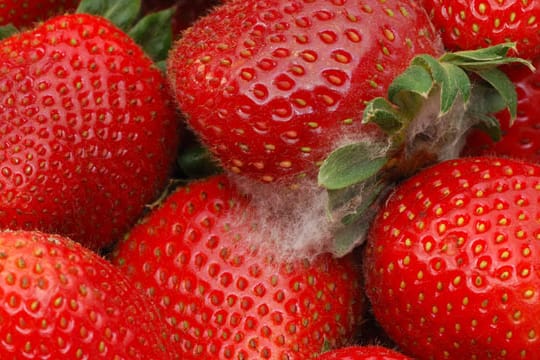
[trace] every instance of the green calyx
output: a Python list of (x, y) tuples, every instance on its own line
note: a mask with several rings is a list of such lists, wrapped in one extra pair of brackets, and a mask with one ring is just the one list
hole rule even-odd
[(516, 63), (521, 63), (533, 69), (530, 63), (520, 58), (506, 56), (510, 49), (514, 49), (514, 43), (507, 43), (472, 51), (463, 51), (452, 53), (447, 53), (438, 59), (428, 55), (420, 55), (414, 58), (409, 67), (389, 85), (387, 98), (377, 98), (368, 103), (363, 115), (363, 123), (375, 123), (390, 136), (394, 136), (407, 127), (415, 118), (420, 108), (437, 87), (440, 91), (440, 116), (447, 114), (460, 96), (464, 103), (468, 103), (471, 97), (472, 85), (470, 75), (474, 74), (485, 81), (498, 97), (497, 101), (490, 99), (489, 103), (484, 104), (483, 112), (487, 114), (500, 110), (501, 101), (509, 111), (512, 119), (516, 118), (517, 97), (514, 86), (509, 78), (498, 67), (505, 64)]
[(175, 11), (174, 7), (140, 17), (141, 7), (141, 0), (82, 0), (76, 12), (79, 13), (86, 13), (105, 17), (133, 38), (154, 61), (159, 64), (165, 60), (171, 47), (173, 39), (171, 21)]
[[(364, 124), (376, 124), (388, 137), (384, 139), (364, 141), (343, 146), (333, 151), (321, 165), (318, 176), (319, 185), (327, 189), (330, 201), (329, 210), (332, 216), (339, 216), (344, 227), (336, 234), (336, 253), (351, 248), (351, 241), (363, 240), (362, 233), (369, 218), (367, 210), (380, 200), (379, 194), (401, 178), (411, 175), (415, 170), (447, 157), (453, 157), (465, 133), (472, 127), (484, 129), (494, 140), (501, 137), (500, 125), (494, 114), (506, 108), (514, 120), (517, 113), (517, 95), (513, 83), (499, 67), (506, 64), (519, 63), (534, 70), (530, 62), (519, 58), (506, 56), (515, 47), (515, 43), (506, 43), (482, 49), (444, 54), (438, 59), (428, 55), (420, 55), (414, 58), (408, 68), (394, 79), (387, 92), (387, 97), (376, 98), (366, 104), (362, 119)], [(348, 213), (343, 213), (343, 209), (348, 209)]]

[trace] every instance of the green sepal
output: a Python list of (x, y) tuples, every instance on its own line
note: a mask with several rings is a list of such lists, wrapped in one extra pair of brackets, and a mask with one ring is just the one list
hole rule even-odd
[(503, 135), (498, 119), (494, 116), (484, 115), (480, 115), (477, 119), (478, 121), (474, 127), (474, 128), (479, 130), (489, 136), (491, 140), (495, 142), (500, 141)]
[(512, 125), (514, 121), (517, 116), (517, 95), (514, 84), (508, 77), (505, 73), (498, 69), (495, 68), (491, 69), (480, 70), (475, 73), (477, 74), (494, 88), (504, 101), (505, 105), (508, 110), (510, 114), (510, 125)]
[(177, 8), (172, 7), (158, 12), (152, 13), (144, 17), (134, 26), (130, 29), (128, 33), (144, 50), (153, 60), (157, 62), (165, 60), (172, 45), (173, 37), (171, 22), (173, 16)]
[(412, 64), (422, 65), (430, 72), (433, 82), (441, 88), (441, 95), (440, 115), (448, 113), (460, 94), (464, 102), (469, 101), (471, 84), (468, 76), (464, 70), (453, 64), (440, 61), (428, 55), (419, 55), (413, 59)]
[(412, 63), (403, 73), (396, 77), (390, 85), (387, 92), (388, 99), (393, 103), (403, 108), (410, 106), (409, 93), (419, 96), (424, 99), (428, 97), (433, 87), (433, 79), (429, 71), (423, 66)]
[(370, 221), (363, 219), (366, 221), (359, 221), (350, 225), (344, 227), (337, 230), (334, 236), (334, 240), (333, 244), (331, 251), (334, 256), (338, 257), (342, 257), (350, 253), (352, 249), (364, 242), (364, 238), (366, 235), (369, 228)]
[(507, 108), (507, 104), (505, 100), (497, 90), (491, 87), (481, 84), (477, 84), (473, 93), (473, 96), (467, 108), (467, 116), (476, 121), (473, 127), (483, 132), (487, 135), (494, 141), (499, 141), (502, 137), (502, 132), (500, 124), (495, 114)]
[(106, 18), (129, 35), (145, 52), (149, 56), (158, 64), (167, 58), (170, 49), (172, 45), (173, 37), (171, 21), (177, 8), (173, 7), (157, 12), (151, 13), (139, 19), (141, 8), (141, 0), (82, 0), (77, 10), (78, 13), (88, 13)]
[[(385, 187), (383, 183), (376, 182), (373, 184), (363, 184), (362, 192), (365, 196), (360, 203), (353, 212), (344, 215), (341, 220), (342, 224), (347, 226), (355, 223), (362, 219), (364, 215), (377, 199), (379, 195)], [(335, 195), (329, 194), (330, 198)]]
[[(333, 254), (339, 257), (347, 254), (355, 247), (361, 244), (365, 239), (365, 235), (371, 222), (371, 219), (375, 213), (372, 209), (373, 206), (387, 186), (384, 182), (378, 182), (371, 178), (363, 184), (354, 186), (355, 190), (346, 189), (335, 191), (329, 191), (329, 195), (330, 203), (336, 205), (341, 204), (341, 206), (347, 208), (350, 204), (355, 202), (355, 195), (361, 193), (362, 197), (356, 208), (351, 211), (341, 215), (341, 226), (336, 228), (332, 250)], [(337, 197), (340, 201), (335, 201)], [(340, 211), (340, 208), (335, 211)]]
[(19, 32), (19, 29), (12, 24), (11, 23), (3, 26), (0, 26), (0, 40), (2, 40), (14, 35)]
[(331, 153), (321, 166), (318, 175), (318, 179), (319, 185), (324, 187), (329, 190), (335, 190), (342, 189), (365, 180), (372, 177), (382, 169), (388, 160), (385, 156), (380, 154), (381, 152), (377, 145), (369, 142), (358, 142), (340, 147)]
[(82, 0), (79, 5), (76, 12), (79, 13), (86, 13), (105, 17), (121, 29), (125, 31), (129, 30), (139, 15), (141, 8), (141, 0)]
[(181, 150), (177, 158), (177, 163), (182, 173), (182, 177), (190, 179), (194, 179), (207, 177), (211, 175), (217, 174), (222, 172), (222, 170), (210, 153), (203, 145), (195, 144)]
[(366, 124), (371, 123), (377, 124), (386, 134), (392, 134), (400, 130), (403, 125), (401, 115), (396, 107), (390, 103), (385, 98), (379, 97), (367, 103), (363, 113), (362, 123)]
[(158, 61), (155, 63), (156, 67), (162, 71), (164, 73), (166, 73), (167, 69), (167, 63), (166, 59), (165, 59)]
[(496, 66), (513, 63), (520, 63), (534, 70), (534, 68), (530, 62), (522, 58), (507, 56), (510, 50), (516, 50), (516, 44), (512, 42), (507, 42), (488, 47), (475, 50), (466, 50), (462, 51), (445, 53), (440, 59), (441, 62), (451, 63), (468, 71), (473, 71), (473, 72), (487, 68), (492, 68)]

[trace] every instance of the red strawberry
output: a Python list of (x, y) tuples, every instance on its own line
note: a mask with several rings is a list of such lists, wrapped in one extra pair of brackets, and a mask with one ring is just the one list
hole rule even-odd
[(432, 17), (433, 23), (441, 32), (444, 45), (451, 50), (463, 50), (481, 48), (510, 41), (517, 43), (517, 53), (524, 58), (532, 58), (540, 54), (540, 3), (536, 1), (510, 0), (502, 1), (497, 0), (481, 1), (457, 0), (420, 0)]
[[(497, 114), (503, 132), (500, 140), (496, 142), (491, 139), (485, 132), (477, 130), (471, 133), (464, 148), (463, 155), (492, 155), (519, 158), (538, 163), (540, 163), (540, 108), (535, 101), (540, 95), (540, 71), (533, 71), (521, 66), (513, 66), (506, 68), (506, 72), (515, 85), (517, 90), (518, 99), (517, 112), (517, 117), (510, 127), (510, 118), (508, 112), (504, 111)], [(537, 57), (533, 63), (537, 70), (540, 66), (540, 57)]]
[(318, 357), (319, 360), (410, 360), (410, 358), (400, 353), (381, 346), (373, 346), (355, 346), (347, 347), (327, 352)]
[(112, 261), (125, 271), (133, 284), (144, 291), (160, 306), (173, 334), (170, 339), (180, 351), (183, 359), (307, 359), (316, 356), (325, 346), (336, 347), (351, 341), (361, 316), (363, 305), (359, 279), (360, 275), (352, 257), (336, 259), (324, 254), (310, 260), (281, 261), (278, 253), (265, 247), (257, 248), (245, 245), (248, 238), (262, 235), (257, 233), (256, 220), (251, 218), (252, 209), (224, 176), (216, 176), (179, 189), (172, 194), (122, 241), (112, 255)]
[(76, 10), (75, 9), (81, 0), (0, 0), (0, 25), (12, 24), (17, 27), (29, 27), (39, 20), (45, 20), (55, 15), (58, 15), (64, 12)]
[(376, 318), (387, 332), (405, 352), (419, 359), (450, 359), (535, 358), (540, 350), (540, 304), (539, 300), (540, 274), (537, 269), (540, 265), (540, 213), (538, 207), (540, 200), (540, 166), (508, 159), (486, 158), (464, 158), (440, 163), (419, 173), (398, 186), (381, 209), (370, 230), (364, 261), (365, 287)]
[(175, 154), (178, 126), (163, 76), (142, 49), (123, 32), (103, 18), (91, 15), (74, 14), (57, 17), (30, 31), (13, 36), (0, 43), (0, 137), (0, 228), (36, 229), (64, 234), (95, 249), (109, 244), (135, 222), (146, 204), (153, 201), (166, 183)]
[(169, 59), (168, 68), (179, 105), (187, 116), (189, 124), (228, 170), (267, 182), (290, 178), (307, 173), (312, 174), (331, 150), (347, 141), (381, 134), (374, 127), (360, 124), (365, 101), (384, 95), (391, 80), (407, 66), (415, 54), (422, 53), (439, 54), (439, 46), (426, 13), (412, 0), (326, 1), (250, 0), (245, 1), (228, 1), (217, 7), (207, 16), (196, 22), (177, 43)]
[(176, 355), (167, 348), (165, 328), (156, 308), (145, 296), (135, 289), (117, 268), (78, 244), (62, 237), (43, 233), (22, 231), (18, 232), (0, 232), (0, 266), (2, 280), (0, 286), (0, 359), (171, 359)]

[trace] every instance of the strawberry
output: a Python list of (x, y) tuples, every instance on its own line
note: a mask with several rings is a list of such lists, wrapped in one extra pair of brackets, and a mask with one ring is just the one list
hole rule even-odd
[(146, 204), (155, 200), (168, 180), (177, 147), (179, 126), (163, 75), (138, 45), (122, 31), (101, 16), (86, 14), (72, 14), (53, 18), (32, 30), (15, 35), (0, 42), (0, 117), (1, 121), (0, 164), (0, 228), (39, 229), (43, 231), (68, 235), (77, 241), (96, 249), (108, 245), (127, 230), (141, 214)]
[(151, 297), (160, 307), (172, 334), (170, 340), (181, 353), (181, 359), (307, 359), (315, 356), (328, 346), (332, 348), (346, 344), (352, 340), (363, 310), (363, 305), (359, 270), (352, 256), (336, 259), (327, 254), (308, 259), (282, 259), (274, 249), (264, 246), (246, 246), (246, 239), (256, 237), (264, 244), (266, 233), (259, 232), (248, 198), (240, 194), (224, 175), (217, 175), (179, 188), (168, 197), (118, 244), (111, 256), (112, 261), (126, 273), (132, 283)]
[(4, 25), (11, 24), (17, 27), (30, 27), (36, 22), (40, 20), (45, 20), (56, 15), (75, 10), (80, 1), (81, 0), (0, 0), (0, 25)]
[(449, 359), (534, 358), (540, 349), (540, 306), (539, 299), (540, 275), (538, 271), (540, 251), (540, 227), (538, 205), (540, 201), (540, 166), (510, 159), (477, 157), (442, 162), (424, 170), (400, 184), (387, 199), (370, 228), (364, 260), (365, 287), (375, 316), (385, 330), (407, 354), (419, 359)]
[(198, 20), (176, 43), (168, 61), (168, 70), (177, 101), (189, 124), (226, 169), (265, 182), (281, 181), (294, 183), (299, 176), (313, 174), (322, 160), (336, 147), (351, 139), (383, 136), (376, 127), (361, 124), (361, 115), (365, 102), (385, 93), (388, 85), (395, 76), (406, 68), (413, 56), (420, 53), (440, 54), (440, 47), (426, 13), (415, 1), (404, 0), (330, 1), (247, 0), (243, 1), (228, 1), (216, 7), (206, 16)]
[(444, 46), (451, 50), (464, 50), (480, 48), (509, 41), (517, 42), (517, 52), (520, 57), (531, 59), (540, 54), (540, 3), (536, 1), (510, 0), (500, 1), (436, 0), (421, 0), (422, 4), (431, 15), (433, 23), (441, 33)]
[(15, 231), (0, 233), (0, 266), (2, 277), (0, 286), (0, 359), (173, 359), (175, 354), (164, 340), (166, 330), (155, 305), (133, 287), (129, 280), (111, 264), (77, 243), (60, 236), (37, 232)]
[[(521, 66), (511, 66), (504, 69), (516, 87), (518, 96), (517, 115), (516, 119), (512, 121), (508, 113), (504, 111), (497, 113), (497, 120), (501, 123), (502, 135), (499, 141), (495, 141), (484, 132), (480, 130), (475, 130), (468, 136), (466, 145), (463, 150), (463, 155), (492, 155), (524, 159), (531, 162), (540, 163), (540, 108), (535, 104), (535, 100), (540, 96), (540, 72), (530, 70)], [(532, 62), (537, 70), (540, 65), (540, 56)]]
[(319, 360), (409, 360), (410, 358), (400, 353), (381, 346), (371, 345), (369, 346), (351, 346), (327, 352), (318, 357)]

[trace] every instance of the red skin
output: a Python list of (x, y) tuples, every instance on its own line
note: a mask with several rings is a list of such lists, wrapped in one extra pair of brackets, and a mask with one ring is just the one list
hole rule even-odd
[(123, 240), (113, 252), (112, 261), (126, 272), (132, 283), (146, 293), (159, 305), (172, 333), (178, 335), (170, 339), (181, 352), (182, 359), (268, 359), (308, 359), (320, 353), (324, 346), (338, 347), (351, 342), (361, 319), (363, 304), (359, 270), (352, 257), (337, 259), (323, 254), (312, 261), (280, 262), (272, 250), (248, 250), (241, 239), (258, 235), (252, 232), (249, 207), (223, 175), (196, 182), (173, 193)]
[(319, 360), (412, 360), (412, 359), (398, 352), (381, 346), (351, 346), (327, 352), (316, 358)]
[(169, 59), (168, 68), (180, 109), (186, 114), (188, 123), (227, 170), (266, 182), (278, 181), (295, 182), (296, 177), (306, 173), (313, 177), (319, 164), (335, 147), (353, 139), (381, 136), (379, 131), (360, 123), (364, 102), (386, 94), (387, 86), (396, 75), (404, 70), (413, 56), (419, 53), (438, 54), (440, 50), (428, 17), (415, 1), (402, 0), (334, 1), (319, 0), (308, 2), (277, 0), (228, 1), (195, 23), (176, 44)]
[(11, 23), (18, 28), (27, 27), (31, 27), (40, 20), (45, 20), (56, 15), (75, 10), (80, 2), (80, 0), (0, 0), (0, 26)]
[[(517, 116), (513, 125), (509, 126), (510, 115), (506, 110), (496, 114), (503, 131), (503, 138), (496, 143), (483, 132), (476, 130), (471, 133), (463, 150), (463, 155), (480, 155), (501, 156), (522, 159), (536, 163), (540, 163), (540, 108), (536, 101), (540, 96), (540, 74), (538, 70), (532, 71), (523, 66), (512, 66), (504, 69), (515, 85), (518, 97)], [(537, 70), (540, 66), (540, 56), (532, 62)]]
[[(179, 126), (163, 75), (135, 43), (122, 32), (102, 18), (79, 14), (54, 18), (35, 29), (0, 42), (0, 60), (2, 75), (0, 79), (0, 117), (2, 140), (0, 144), (0, 228), (39, 229), (46, 232), (65, 234), (85, 245), (96, 249), (107, 245), (126, 232), (141, 214), (145, 206), (157, 197), (166, 183), (175, 157)], [(114, 49), (114, 54), (108, 54), (106, 49)]]
[(540, 214), (538, 207), (540, 200), (540, 166), (508, 159), (480, 158), (462, 158), (441, 163), (421, 172), (402, 183), (388, 198), (374, 222), (370, 231), (364, 259), (365, 287), (376, 318), (389, 335), (405, 353), (419, 359), (463, 359), (467, 358), (486, 359), (499, 358), (504, 352), (507, 359), (534, 358), (540, 349), (540, 304), (539, 300), (540, 274), (537, 270), (540, 256)]
[(124, 275), (108, 262), (77, 243), (63, 237), (43, 233), (42, 232), (0, 232), (0, 266), (2, 277), (0, 287), (0, 358), (5, 359), (145, 359), (174, 359), (175, 354), (164, 341), (166, 330), (154, 304), (136, 290)]
[[(445, 47), (450, 50), (465, 50), (481, 48), (508, 41), (517, 42), (517, 54), (521, 57), (530, 59), (540, 55), (540, 3), (536, 1), (508, 0), (504, 1), (494, 0), (420, 0), (432, 17), (434, 25), (440, 30)], [(498, 27), (493, 26), (497, 20), (501, 22)], [(473, 26), (478, 30), (473, 32)], [(531, 18), (536, 20), (528, 22)]]

